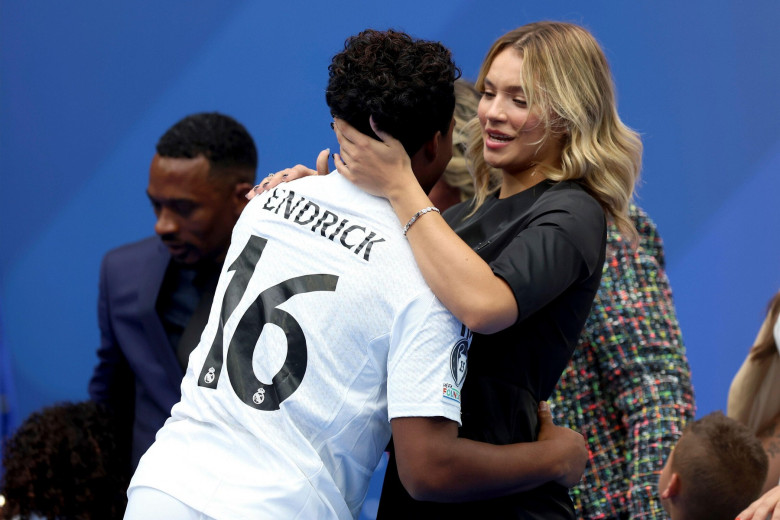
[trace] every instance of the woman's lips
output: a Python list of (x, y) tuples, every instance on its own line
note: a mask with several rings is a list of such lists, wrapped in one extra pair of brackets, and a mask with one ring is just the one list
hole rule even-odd
[(487, 147), (493, 149), (501, 148), (505, 146), (515, 138), (500, 132), (490, 131), (486, 131), (484, 140)]

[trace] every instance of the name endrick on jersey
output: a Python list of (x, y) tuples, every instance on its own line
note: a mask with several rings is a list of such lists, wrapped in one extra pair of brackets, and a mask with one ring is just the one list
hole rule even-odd
[(302, 196), (297, 196), (293, 190), (277, 187), (271, 193), (261, 208), (307, 228), (311, 224), (310, 231), (323, 237), (335, 243), (339, 243), (358, 256), (362, 252), (362, 259), (369, 262), (373, 244), (386, 241), (376, 233), (359, 224), (350, 224), (349, 219), (344, 218), (312, 201), (308, 200)]

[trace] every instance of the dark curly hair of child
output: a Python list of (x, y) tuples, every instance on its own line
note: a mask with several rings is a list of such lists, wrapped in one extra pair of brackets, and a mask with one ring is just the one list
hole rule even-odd
[(129, 480), (129, 463), (120, 456), (113, 417), (104, 407), (94, 402), (87, 401), (76, 403), (61, 403), (31, 414), (8, 440), (3, 455), (5, 474), (0, 484), (0, 492), (7, 502), (0, 512), (0, 518), (27, 520), (32, 514), (49, 519), (88, 520), (122, 518), (126, 505), (126, 491)]
[(371, 115), (377, 127), (390, 134), (402, 143), (410, 157), (439, 130), (444, 136), (448, 133), (455, 103), (454, 82), (460, 75), (460, 71), (453, 63), (450, 51), (440, 43), (415, 39), (406, 34), (392, 30), (378, 31), (369, 29), (347, 39), (343, 51), (335, 55), (329, 68), (329, 80), (326, 92), (326, 101), (333, 116), (344, 120), (366, 135), (376, 138), (368, 119)]

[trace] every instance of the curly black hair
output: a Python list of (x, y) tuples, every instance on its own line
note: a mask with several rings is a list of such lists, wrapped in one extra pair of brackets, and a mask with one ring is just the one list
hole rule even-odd
[(180, 158), (195, 158), (202, 154), (210, 161), (211, 173), (218, 173), (220, 177), (227, 177), (233, 182), (254, 182), (258, 159), (257, 150), (253, 138), (242, 124), (231, 117), (217, 112), (204, 112), (190, 115), (179, 121), (164, 133), (156, 145), (156, 151), (161, 157)]
[(400, 140), (410, 157), (438, 131), (446, 135), (450, 127), (455, 103), (454, 82), (460, 75), (460, 71), (453, 62), (451, 53), (442, 43), (415, 39), (404, 33), (393, 30), (381, 31), (369, 29), (347, 39), (343, 51), (335, 55), (329, 68), (329, 81), (326, 93), (326, 101), (334, 117), (343, 119), (362, 132), (375, 138), (368, 118), (372, 116), (377, 126)]
[(4, 495), (6, 503), (2, 510), (2, 517), (26, 520), (32, 514), (51, 519), (72, 519), (85, 520), (122, 518), (127, 503), (126, 492), (130, 477), (129, 462), (118, 446), (113, 415), (103, 406), (90, 401), (75, 403), (61, 403), (31, 414), (10, 438), (5, 446), (3, 457), (5, 473), (0, 484), (0, 494)]

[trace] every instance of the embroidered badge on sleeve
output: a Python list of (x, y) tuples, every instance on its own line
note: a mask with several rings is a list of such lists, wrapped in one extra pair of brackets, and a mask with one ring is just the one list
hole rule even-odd
[(443, 382), (443, 399), (454, 401), (460, 403), (461, 401), (461, 391), (467, 372), (467, 360), (472, 334), (473, 333), (463, 325), (461, 333), (461, 338), (453, 345), (450, 355), (450, 375), (452, 380)]

